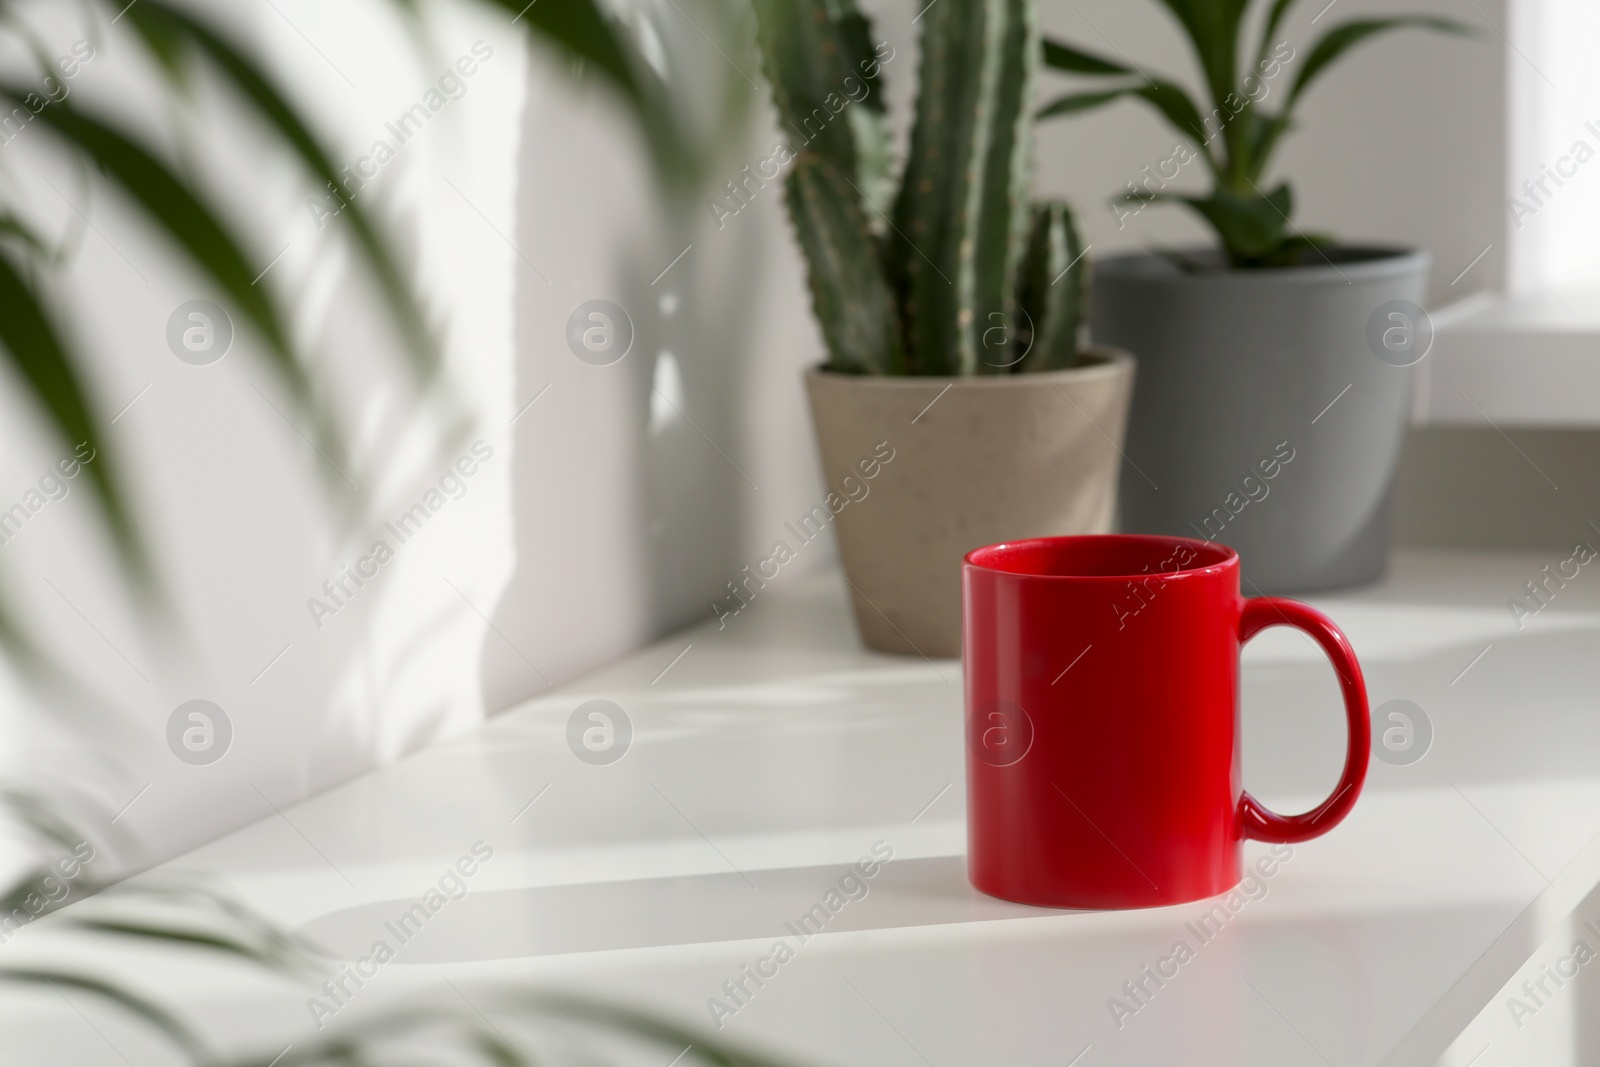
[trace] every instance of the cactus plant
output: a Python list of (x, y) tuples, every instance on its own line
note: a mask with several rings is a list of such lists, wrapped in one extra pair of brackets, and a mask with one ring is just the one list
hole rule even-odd
[(829, 351), (828, 369), (855, 374), (946, 376), (995, 375), (1072, 367), (1079, 355), (1087, 272), (1071, 210), (1065, 203), (1028, 204), (1033, 82), (1041, 49), (1032, 0), (941, 0), (923, 11), (919, 88), (908, 153), (897, 186), (889, 169), (887, 122), (881, 90), (881, 64), (871, 44), (870, 25), (849, 0), (756, 0), (758, 43), (783, 126), (805, 138), (785, 181), (786, 202), (807, 262), (814, 307)]

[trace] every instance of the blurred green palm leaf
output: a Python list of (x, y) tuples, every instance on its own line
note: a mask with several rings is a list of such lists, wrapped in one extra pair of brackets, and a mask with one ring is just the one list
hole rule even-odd
[[(661, 1063), (708, 1064), (720, 1067), (784, 1067), (785, 1062), (654, 1014), (584, 994), (500, 984), (469, 993), (450, 982), (452, 996), (377, 1008), (352, 1019), (326, 1019), (310, 1034), (296, 1035), (288, 1050), (277, 1044), (258, 1053), (224, 1056), (211, 1047), (180, 1014), (112, 977), (62, 965), (0, 964), (0, 983), (49, 988), (62, 996), (67, 991), (100, 1000), (144, 1024), (193, 1067), (307, 1067), (311, 1065), (416, 1063), (418, 1045), (436, 1041), (458, 1053), (447, 1062), (481, 1062), (500, 1067), (532, 1067), (536, 1064), (600, 1062), (589, 1049), (568, 1058), (545, 1054), (544, 1039), (565, 1032), (613, 1045), (620, 1035), (627, 1043), (658, 1049)], [(234, 899), (200, 882), (158, 881), (143, 877), (106, 889), (89, 902), (59, 916), (40, 937), (63, 937), (79, 932), (99, 939), (194, 954), (211, 962), (231, 963), (274, 975), (325, 996), (318, 982), (339, 972), (339, 961), (277, 928)], [(41, 835), (61, 845), (80, 838), (50, 815), (51, 827)], [(20, 799), (13, 795), (0, 800), (14, 804)]]
[[(26, 108), (67, 158), (87, 166), (234, 309), (255, 335), (263, 360), (301, 415), (311, 420), (325, 450), (337, 455), (340, 434), (320, 405), (310, 360), (295, 339), (287, 306), (257, 277), (251, 246), (222, 203), (186, 177), (158, 146), (128, 122), (63, 98), (41, 103), (30, 86), (49, 65), (44, 51), (8, 0), (0, 0), (0, 34), (15, 34), (35, 64), (0, 65), (0, 109)], [(344, 192), (341, 177), (310, 123), (268, 69), (204, 18), (168, 0), (87, 0), (86, 6), (126, 24), (172, 92), (186, 91), (202, 67), (261, 121), (268, 144), (285, 155), (319, 186), (330, 185), (343, 204), (335, 219), (350, 234), (403, 342), (414, 380), (427, 385), (439, 370), (438, 342), (398, 255), (378, 222)], [(0, 188), (0, 363), (55, 437), (95, 449), (89, 485), (124, 570), (146, 595), (157, 589), (116, 455), (83, 378), (87, 362), (69, 323), (97, 312), (94, 306), (61, 307), (51, 278), (62, 256)], [(63, 915), (57, 931), (207, 953), (293, 977), (326, 967), (301, 944), (237, 903), (201, 887), (144, 883), (117, 887), (107, 909)], [(699, 153), (689, 142), (670, 95), (615, 20), (594, 0), (480, 0), (528, 28), (529, 36), (598, 76), (623, 103), (646, 144), (659, 182), (679, 191), (697, 181)], [(291, 1057), (243, 1058), (239, 1064), (379, 1063), (411, 1034), (433, 1026), (484, 1062), (508, 1066), (533, 1063), (483, 1012), (422, 1006), (388, 1012), (299, 1047)], [(503, 994), (498, 1010), (540, 1018), (561, 1017), (649, 1042), (694, 1046), (688, 1062), (772, 1067), (774, 1063), (643, 1013), (566, 994)], [(111, 979), (56, 966), (0, 966), (0, 981), (81, 993), (107, 1001), (156, 1029), (191, 1064), (225, 1063), (174, 1012)], [(48, 862), (0, 891), (0, 905), (33, 917), (104, 888), (86, 873), (67, 890)], [(49, 804), (30, 793), (0, 790), (0, 806), (36, 839), (41, 857), (83, 839)], [(0, 647), (22, 666), (48, 666), (0, 598)], [(411, 0), (395, 0), (396, 9), (413, 14)]]
[[(84, 161), (245, 319), (258, 339), (269, 367), (299, 412), (311, 420), (318, 446), (338, 469), (342, 438), (319, 402), (307, 355), (295, 341), (286, 306), (258, 280), (250, 245), (218, 201), (189, 180), (148, 139), (116, 117), (94, 113), (67, 97), (33, 109), (35, 71), (0, 68), (0, 108), (30, 110), (68, 157)], [(186, 88), (202, 65), (229, 89), (234, 99), (262, 119), (268, 139), (320, 186), (329, 186), (343, 203), (336, 220), (351, 234), (395, 324), (417, 382), (428, 384), (440, 362), (437, 339), (391, 243), (369, 213), (349, 197), (328, 151), (268, 69), (203, 18), (168, 0), (90, 0), (114, 22), (124, 19), (175, 92)], [(69, 323), (86, 309), (64, 310), (52, 299), (51, 272), (58, 257), (0, 190), (0, 359), (54, 434), (72, 444), (87, 443), (99, 457), (88, 469), (107, 533), (139, 590), (154, 592), (147, 553), (139, 538), (116, 455), (83, 382), (85, 362)], [(678, 188), (692, 180), (694, 155), (668, 94), (620, 26), (593, 0), (481, 0), (527, 27), (531, 38), (581, 63), (611, 87), (633, 116), (661, 182)], [(25, 665), (44, 663), (0, 600), (0, 645)], [(37, 65), (49, 69), (30, 30), (8, 7), (1, 31), (19, 35)], [(413, 14), (411, 0), (395, 0), (397, 10)]]

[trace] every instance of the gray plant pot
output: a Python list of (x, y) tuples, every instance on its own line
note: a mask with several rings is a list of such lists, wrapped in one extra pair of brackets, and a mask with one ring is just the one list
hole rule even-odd
[(835, 525), (857, 625), (865, 644), (877, 650), (930, 657), (957, 657), (961, 650), (961, 560), (970, 549), (1005, 540), (1048, 535), (1110, 532), (1114, 518), (1118, 467), (1134, 373), (1134, 360), (1123, 352), (1098, 347), (1077, 369), (977, 378), (861, 377), (811, 369), (805, 379), (829, 496), (802, 525)]
[(1111, 256), (1097, 264), (1090, 322), (1095, 341), (1130, 349), (1140, 358), (1140, 380), (1131, 415), (1121, 487), (1121, 527), (1126, 531), (1196, 536), (1224, 543), (1240, 552), (1247, 593), (1311, 591), (1363, 583), (1383, 575), (1390, 551), (1392, 490), (1410, 411), (1413, 363), (1431, 342), (1431, 326), (1415, 313), (1425, 296), (1429, 256), (1424, 252), (1374, 248), (1330, 249), (1330, 263), (1271, 270), (1186, 273), (1158, 255)]

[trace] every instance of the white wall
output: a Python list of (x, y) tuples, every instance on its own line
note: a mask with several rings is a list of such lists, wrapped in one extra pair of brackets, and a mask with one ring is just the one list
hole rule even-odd
[[(822, 357), (777, 183), (768, 183), (737, 216), (718, 220), (708, 206), (709, 189), (666, 201), (656, 194), (632, 131), (607, 102), (574, 87), (547, 63), (533, 65), (521, 154), (518, 242), (532, 263), (518, 263), (518, 404), (541, 397), (518, 422), (515, 506), (519, 566), (499, 610), (483, 663), (491, 708), (501, 708), (628, 650), (668, 629), (711, 616), (711, 602), (816, 494), (817, 468), (800, 386), (800, 368)], [(709, 187), (731, 179), (771, 149), (765, 100), (744, 78), (759, 79), (749, 23), (696, 20), (720, 39), (714, 48), (671, 3), (641, 5), (669, 60), (669, 86), (697, 102), (698, 127), (723, 145), (709, 165)], [(581, 361), (567, 345), (566, 322), (580, 304), (599, 298), (622, 306), (635, 329), (632, 349), (620, 362), (600, 368)]]
[(1560, 288), (1591, 288), (1600, 283), (1600, 250), (1593, 236), (1600, 231), (1600, 72), (1594, 59), (1594, 43), (1600, 34), (1600, 9), (1582, 0), (1516, 0), (1508, 32), (1517, 54), (1511, 65), (1510, 108), (1514, 121), (1507, 180), (1506, 215), (1512, 252), (1511, 288), (1520, 293)]
[[(96, 311), (79, 316), (97, 408), (114, 423), (111, 442), (177, 610), (178, 629), (164, 636), (120, 590), (80, 483), (0, 548), (0, 565), (34, 632), (94, 694), (56, 699), (50, 720), (20, 688), (0, 740), (12, 775), (58, 775), (86, 787), (123, 829), (141, 844), (140, 863), (166, 857), (453, 732), (704, 613), (729, 579), (815, 498), (816, 467), (799, 388), (799, 369), (821, 355), (776, 183), (752, 206), (719, 226), (702, 192), (667, 201), (655, 192), (635, 129), (608, 93), (525, 40), (503, 15), (456, 2), (429, 7), (431, 51), (419, 57), (384, 0), (341, 5), (281, 0), (244, 6), (202, 5), (262, 51), (345, 160), (356, 161), (453, 61), (481, 40), (494, 50), (466, 86), (358, 195), (402, 234), (421, 290), (447, 337), (449, 396), (420, 402), (345, 245), (315, 225), (308, 186), (211, 92), (192, 116), (164, 108), (127, 42), (112, 30), (71, 83), (78, 99), (135, 118), (166, 143), (232, 203), (264, 266), (285, 251), (262, 280), (288, 301), (354, 447), (337, 471), (314, 451), (244, 328), (225, 359), (199, 368), (176, 359), (163, 334), (175, 306), (210, 293), (97, 182), (79, 203), (91, 224), (62, 283), (64, 304)], [(707, 172), (716, 183), (769, 150), (748, 23), (716, 20), (704, 4), (649, 2), (630, 14), (703, 137), (722, 146)], [(625, 306), (636, 333), (630, 354), (606, 368), (580, 362), (565, 339), (575, 306), (599, 297)], [(170, 751), (165, 728), (178, 705), (198, 697), (218, 704), (232, 723), (232, 745), (217, 763), (191, 767)], [(0, 500), (20, 499), (65, 446), (42, 441), (7, 385)], [(382, 525), (417, 503), (477, 440), (494, 454), (405, 545)], [(40, 170), (28, 201), (63, 228), (74, 216), (41, 179), (70, 192), (74, 179), (32, 131), (4, 151)], [(331, 616), (307, 604), (382, 538), (396, 557)], [(318, 478), (341, 484), (347, 475), (371, 498), (364, 513), (346, 516)], [(51, 42), (65, 52), (85, 32), (55, 14)], [(48, 725), (69, 711), (89, 712), (76, 733)], [(726, 61), (686, 18), (718, 36)]]
[[(230, 203), (271, 288), (287, 302), (351, 447), (336, 473), (301, 433), (307, 425), (264, 364), (241, 317), (232, 351), (207, 367), (179, 361), (164, 336), (173, 309), (196, 297), (218, 299), (97, 177), (63, 163), (39, 128), (0, 148), (24, 204), (56, 232), (81, 231), (60, 285), (60, 303), (91, 361), (85, 370), (97, 409), (114, 422), (104, 457), (127, 476), (138, 521), (174, 605), (167, 632), (125, 595), (100, 540), (82, 477), (64, 500), (40, 510), (0, 552), (8, 589), (32, 632), (89, 694), (57, 694), (49, 714), (79, 713), (88, 753), (39, 721), (33, 701), (7, 700), (6, 761), (12, 775), (60, 774), (90, 790), (142, 846), (148, 860), (197, 844), (483, 717), (477, 660), (486, 621), (514, 566), (511, 526), (512, 251), (495, 231), (514, 232), (514, 162), (527, 57), (514, 30), (474, 9), (444, 9), (433, 19), (434, 54), (418, 55), (386, 0), (330, 5), (303, 0), (204, 7), (262, 53), (321, 129), (339, 161), (356, 162), (383, 138), (398, 149), (357, 198), (404, 231), (419, 285), (445, 339), (453, 398), (422, 404), (335, 227), (317, 228), (310, 183), (261, 147), (264, 140), (236, 104), (202, 81), (193, 108), (165, 106), (121, 29), (74, 26), (70, 10), (45, 14), (49, 48), (60, 52), (87, 35), (96, 52), (71, 83), (75, 101), (135, 120)], [(6, 382), (0, 448), (0, 500), (17, 502), (68, 445), (42, 440)], [(180, 704), (199, 697), (222, 707), (234, 734), (224, 758), (203, 767), (181, 762), (167, 744), (167, 721)], [(404, 146), (384, 128), (480, 40), (477, 70)], [(484, 461), (406, 544), (381, 525), (419, 502), (478, 440)], [(307, 602), (382, 539), (396, 555), (330, 617), (316, 618)], [(350, 515), (324, 485), (350, 479), (365, 495), (368, 510)]]

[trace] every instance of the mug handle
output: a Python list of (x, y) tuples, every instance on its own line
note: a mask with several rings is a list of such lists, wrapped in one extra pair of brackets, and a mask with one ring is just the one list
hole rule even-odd
[(1362, 788), (1367, 771), (1371, 740), (1368, 701), (1363, 676), (1347, 637), (1331, 620), (1317, 610), (1294, 600), (1272, 597), (1261, 597), (1245, 600), (1239, 623), (1239, 634), (1241, 645), (1265, 628), (1276, 625), (1289, 625), (1313, 637), (1331, 661), (1339, 680), (1347, 716), (1348, 746), (1343, 771), (1335, 791), (1317, 807), (1301, 815), (1281, 816), (1269, 810), (1244, 791), (1237, 811), (1242, 837), (1271, 843), (1295, 843), (1316, 837), (1332, 829), (1350, 812)]

